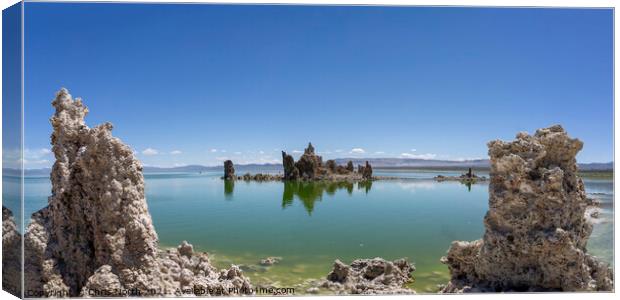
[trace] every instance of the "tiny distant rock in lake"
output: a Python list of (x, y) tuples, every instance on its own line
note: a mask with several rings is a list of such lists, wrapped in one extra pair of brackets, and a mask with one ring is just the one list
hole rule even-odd
[(459, 181), (463, 183), (475, 183), (481, 181), (487, 181), (488, 179), (487, 177), (483, 176), (479, 176), (473, 173), (472, 168), (469, 168), (468, 172), (460, 175), (461, 176), (450, 176), (438, 175), (434, 177), (435, 180), (439, 182), (446, 181)]

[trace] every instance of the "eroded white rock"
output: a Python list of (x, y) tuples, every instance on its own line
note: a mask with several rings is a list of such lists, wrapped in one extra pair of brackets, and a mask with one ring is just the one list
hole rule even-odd
[(405, 285), (412, 280), (411, 273), (416, 269), (406, 259), (399, 259), (391, 262), (381, 258), (375, 258), (371, 259), (358, 259), (347, 265), (339, 260), (334, 261), (333, 270), (328, 274), (326, 280), (319, 282), (319, 286), (340, 294), (414, 294), (414, 290), (406, 288)]
[(16, 296), (21, 297), (21, 271), (22, 255), (21, 247), (22, 237), (19, 231), (18, 231), (12, 211), (2, 205), (2, 288), (8, 292)]
[(485, 232), (482, 240), (471, 242), (454, 242), (442, 262), (448, 265), (451, 273), (451, 280), (442, 291), (447, 292), (554, 291), (609, 291), (613, 289), (613, 275), (609, 266), (598, 261), (587, 253), (586, 246), (592, 227), (586, 216), (587, 201), (583, 182), (577, 175), (576, 154), (583, 148), (583, 142), (570, 138), (561, 126), (557, 125), (539, 130), (533, 135), (519, 133), (513, 142), (493, 141), (488, 144), (491, 163), (491, 176), (489, 188), (489, 210), (484, 218)]
[(26, 289), (36, 296), (101, 296), (96, 294), (101, 288), (112, 289), (110, 296), (127, 295), (222, 294), (237, 294), (245, 292), (240, 288), (250, 288), (249, 282), (236, 267), (219, 272), (211, 266), (206, 253), (194, 253), (192, 246), (185, 242), (177, 250), (161, 251), (158, 247), (158, 239), (149, 214), (144, 193), (144, 181), (141, 163), (135, 158), (132, 150), (111, 134), (112, 126), (109, 122), (91, 129), (85, 124), (84, 119), (88, 111), (79, 98), (74, 100), (66, 89), (61, 89), (52, 103), (56, 111), (50, 121), (53, 127), (52, 148), (56, 161), (51, 172), (52, 192), (47, 206), (34, 214), (25, 235), (26, 257)]

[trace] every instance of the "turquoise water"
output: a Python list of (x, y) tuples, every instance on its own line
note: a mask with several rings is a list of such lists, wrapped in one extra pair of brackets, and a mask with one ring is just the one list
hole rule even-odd
[[(411, 286), (419, 292), (435, 292), (437, 284), (448, 282), (448, 269), (438, 261), (454, 240), (474, 240), (480, 238), (484, 230), (482, 220), (487, 210), (488, 188), (487, 184), (474, 184), (470, 188), (457, 182), (435, 182), (431, 178), (439, 172), (389, 172), (376, 174), (405, 177), (401, 180), (376, 181), (369, 184), (288, 183), (276, 182), (225, 182), (218, 177), (222, 174), (159, 174), (145, 175), (148, 204), (162, 247), (174, 247), (185, 239), (199, 249), (210, 253), (213, 261), (220, 267), (227, 267), (231, 263), (242, 264), (254, 283), (272, 284), (279, 287), (298, 287), (309, 279), (322, 278), (329, 272), (334, 259), (350, 262), (357, 258), (383, 257), (387, 259), (408, 258), (416, 265), (415, 281)], [(611, 180), (585, 180), (588, 193), (602, 202), (603, 213), (597, 222), (589, 244), (589, 251), (611, 263), (613, 259), (613, 216), (612, 211), (613, 185)], [(26, 214), (29, 215), (46, 204), (50, 189), (49, 178), (27, 178), (26, 183)], [(271, 267), (258, 266), (259, 259), (269, 256), (283, 257), (281, 263)]]

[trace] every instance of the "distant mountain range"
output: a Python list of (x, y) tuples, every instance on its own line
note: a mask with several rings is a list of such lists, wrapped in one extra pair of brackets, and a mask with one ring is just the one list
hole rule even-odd
[[(480, 170), (489, 169), (490, 163), (488, 159), (470, 160), (458, 161), (442, 160), (409, 159), (405, 158), (343, 158), (339, 159), (335, 159), (338, 164), (344, 165), (350, 160), (355, 166), (363, 164), (367, 161), (376, 169), (380, 168), (387, 169), (459, 169), (472, 168)], [(193, 173), (223, 171), (223, 166), (216, 166), (186, 165), (188, 166), (172, 167), (168, 168), (147, 166), (144, 167), (144, 173)], [(236, 173), (241, 174), (248, 172), (253, 173), (259, 172), (268, 173), (276, 173), (282, 171), (282, 164), (248, 164), (246, 165), (235, 165)], [(582, 163), (578, 164), (581, 171), (613, 171), (613, 162), (606, 163)], [(43, 169), (28, 169), (24, 171), (27, 176), (49, 176), (51, 169), (48, 167)], [(3, 173), (7, 175), (19, 176), (19, 170), (4, 168)]]

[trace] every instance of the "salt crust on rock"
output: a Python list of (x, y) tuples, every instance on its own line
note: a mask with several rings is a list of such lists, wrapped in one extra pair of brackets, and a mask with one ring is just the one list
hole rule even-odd
[(491, 163), (489, 194), (489, 210), (484, 219), (485, 233), (482, 240), (470, 242), (455, 241), (442, 261), (449, 266), (451, 281), (444, 287), (443, 292), (555, 291), (611, 291), (613, 287), (613, 275), (610, 267), (586, 253), (586, 245), (593, 226), (587, 221), (586, 212), (588, 204), (583, 182), (577, 175), (576, 154), (583, 148), (583, 142), (570, 138), (561, 126), (556, 125), (549, 128), (539, 129), (533, 136), (519, 132), (514, 142), (493, 141), (488, 144)]
[(25, 258), (26, 296), (100, 296), (114, 296), (129, 293), (135, 295), (175, 295), (184, 288), (184, 293), (201, 294), (235, 294), (250, 290), (250, 282), (235, 265), (227, 270), (217, 271), (210, 263), (206, 253), (195, 253), (190, 245), (185, 242), (177, 249), (162, 251), (158, 248), (158, 239), (149, 214), (144, 193), (144, 181), (141, 163), (135, 158), (132, 150), (111, 134), (112, 126), (109, 122), (91, 129), (85, 124), (84, 119), (88, 111), (79, 98), (74, 100), (66, 89), (61, 89), (52, 103), (56, 111), (51, 120), (53, 131), (51, 140), (56, 161), (51, 172), (52, 194), (48, 200), (48, 206), (33, 214), (25, 236)]

